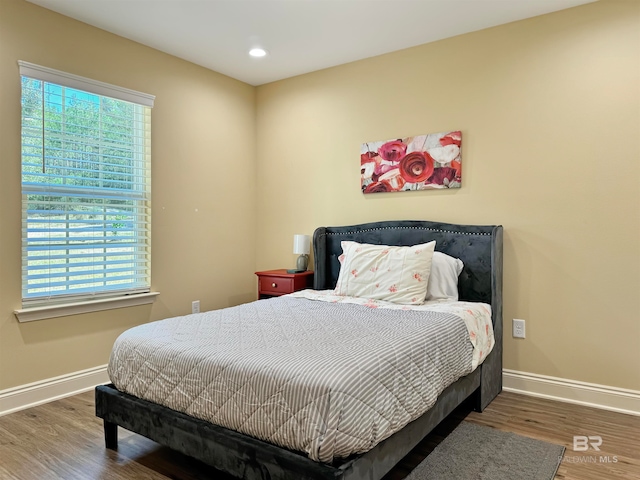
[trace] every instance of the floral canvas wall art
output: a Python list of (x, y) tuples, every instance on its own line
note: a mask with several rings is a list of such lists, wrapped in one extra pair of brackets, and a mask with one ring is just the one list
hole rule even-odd
[(371, 193), (452, 188), (461, 188), (461, 131), (422, 135), (400, 139), (363, 143), (361, 149), (361, 188), (364, 194)]

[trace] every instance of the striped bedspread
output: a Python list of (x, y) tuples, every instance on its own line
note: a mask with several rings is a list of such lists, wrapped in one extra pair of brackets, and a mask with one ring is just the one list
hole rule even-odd
[(472, 346), (467, 328), (461, 317), (450, 313), (372, 308), (363, 305), (327, 302), (285, 296), (228, 308), (149, 323), (127, 330), (115, 341), (108, 368), (109, 377), (119, 390), (289, 449), (307, 453), (311, 459), (329, 463), (335, 458), (365, 452), (428, 410), (446, 387), (472, 370)]

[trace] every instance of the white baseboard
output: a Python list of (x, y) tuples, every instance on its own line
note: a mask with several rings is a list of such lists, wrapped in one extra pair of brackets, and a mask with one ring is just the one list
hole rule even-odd
[(70, 396), (90, 390), (100, 384), (110, 383), (107, 373), (107, 365), (96, 367), (12, 388), (0, 391), (0, 416)]
[(631, 415), (640, 416), (640, 391), (631, 390), (583, 382), (513, 370), (503, 369), (503, 387), (505, 391), (597, 408)]
[[(632, 415), (640, 416), (640, 391), (636, 391), (536, 374), (503, 369), (503, 387), (505, 391), (608, 410)], [(96, 385), (109, 383), (107, 372), (107, 366), (103, 365), (73, 373), (0, 391), (0, 416), (84, 392), (93, 389)]]

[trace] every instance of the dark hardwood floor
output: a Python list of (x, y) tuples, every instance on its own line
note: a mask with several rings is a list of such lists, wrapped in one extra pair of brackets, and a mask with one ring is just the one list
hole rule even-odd
[[(94, 416), (93, 392), (89, 392), (0, 417), (0, 479), (38, 480), (61, 479), (67, 480), (80, 479), (165, 479), (186, 480), (205, 479), (228, 480), (226, 476), (195, 460), (163, 447), (141, 436), (119, 429), (119, 450), (115, 452), (104, 448), (102, 421)], [(640, 417), (632, 416), (503, 392), (482, 414), (471, 411), (470, 405), (462, 405), (400, 463), (384, 480), (401, 480), (462, 420), (566, 446), (567, 451), (555, 479), (575, 480), (640, 479)], [(600, 435), (603, 441), (593, 463), (580, 461), (580, 457), (593, 456), (593, 452), (573, 452), (573, 435)], [(600, 457), (610, 459), (611, 463), (600, 461)]]

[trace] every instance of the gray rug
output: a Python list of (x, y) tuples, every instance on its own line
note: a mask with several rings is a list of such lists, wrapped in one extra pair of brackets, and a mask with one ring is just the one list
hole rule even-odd
[(550, 480), (554, 478), (565, 448), (560, 446), (487, 427), (476, 425), (463, 421), (407, 476), (405, 480)]

